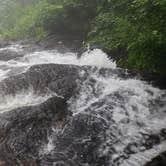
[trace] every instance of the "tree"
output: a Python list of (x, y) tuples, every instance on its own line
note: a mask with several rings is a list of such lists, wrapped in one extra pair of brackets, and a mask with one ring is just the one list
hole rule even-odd
[(128, 53), (128, 57), (127, 61), (123, 62), (123, 66), (134, 68), (141, 70), (146, 70), (146, 71), (166, 74), (166, 68), (165, 70), (166, 60), (166, 38), (165, 40), (166, 32), (166, 1), (164, 0), (111, 0), (106, 2), (108, 7), (103, 7), (101, 13), (97, 17), (93, 26), (93, 28), (89, 36), (89, 41), (92, 43), (101, 43), (109, 50), (117, 49), (122, 48), (126, 48)]

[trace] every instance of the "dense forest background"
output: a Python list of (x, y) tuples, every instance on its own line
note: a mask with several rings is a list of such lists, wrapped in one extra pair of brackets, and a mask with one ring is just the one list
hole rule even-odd
[(78, 36), (87, 43), (94, 45), (99, 45), (109, 53), (114, 55), (118, 54), (118, 56), (122, 54), (118, 60), (118, 64), (123, 67), (165, 75), (166, 75), (166, 0), (4, 0), (0, 0), (0, 35), (2, 38), (19, 39), (32, 38), (41, 39), (49, 35), (55, 35), (60, 34), (65, 35)]

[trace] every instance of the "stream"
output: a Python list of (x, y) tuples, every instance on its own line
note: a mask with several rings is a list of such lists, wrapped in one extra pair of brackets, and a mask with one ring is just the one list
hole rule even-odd
[(76, 52), (69, 51), (63, 53), (55, 49), (29, 49), (29, 45), (14, 43), (0, 49), (0, 165), (7, 166), (101, 166), (166, 166), (166, 90), (162, 90), (139, 78), (139, 76), (133, 76), (126, 70), (117, 67), (116, 62), (108, 58), (106, 53), (99, 49), (87, 50), (79, 58)]

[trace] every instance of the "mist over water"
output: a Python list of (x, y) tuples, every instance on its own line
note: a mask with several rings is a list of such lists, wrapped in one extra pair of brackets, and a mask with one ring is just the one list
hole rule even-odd
[[(149, 150), (144, 150), (144, 144), (140, 141), (144, 140), (144, 134), (149, 133), (156, 133), (163, 128), (166, 128), (166, 91), (154, 87), (146, 82), (133, 78), (124, 78), (118, 75), (116, 72), (108, 72), (105, 76), (101, 74), (100, 70), (104, 68), (111, 69), (112, 71), (116, 71), (117, 69), (116, 63), (109, 59), (106, 54), (99, 49), (93, 49), (95, 50), (85, 52), (79, 59), (76, 53), (68, 52), (63, 54), (55, 50), (36, 51), (31, 53), (26, 53), (26, 54), (7, 61), (0, 60), (0, 82), (7, 78), (27, 71), (32, 66), (39, 64), (59, 64), (83, 66), (87, 65), (95, 67), (90, 69), (89, 70), (89, 75), (86, 80), (77, 84), (81, 87), (79, 92), (68, 100), (68, 109), (73, 112), (73, 116), (77, 116), (79, 114), (86, 114), (103, 119), (108, 126), (106, 139), (98, 151), (102, 155), (111, 153), (112, 148), (114, 148), (114, 153), (110, 158), (110, 164), (112, 163), (123, 166), (143, 165), (149, 158), (149, 160), (166, 149), (166, 143), (163, 141), (161, 145), (157, 145), (153, 148)], [(50, 98), (52, 94), (48, 94), (41, 96), (33, 91), (30, 87), (29, 90), (21, 91), (14, 95), (0, 95), (0, 112), (10, 111), (10, 110), (24, 106), (35, 105), (43, 102)], [(133, 144), (132, 146), (134, 153), (131, 157), (124, 161), (118, 160), (120, 157), (124, 155), (124, 150), (128, 144)], [(0, 49), (0, 53), (5, 50), (9, 50), (15, 52), (24, 53), (23, 46), (19, 45), (14, 45), (12, 46)], [(54, 146), (50, 138), (49, 143), (45, 147), (43, 153), (48, 153), (45, 151), (50, 151), (54, 149)], [(81, 75), (87, 74), (83, 72), (79, 74)], [(141, 157), (145, 155), (146, 157)]]

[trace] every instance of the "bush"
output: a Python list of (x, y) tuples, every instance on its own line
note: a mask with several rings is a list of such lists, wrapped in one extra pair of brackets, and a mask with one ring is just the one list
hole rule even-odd
[(53, 31), (53, 25), (58, 24), (58, 18), (59, 20), (58, 11), (61, 7), (62, 6), (57, 5), (53, 5), (46, 2), (47, 1), (43, 1), (33, 6), (27, 7), (24, 12), (24, 13), (14, 24), (14, 28), (4, 32), (4, 36), (14, 38), (30, 38), (32, 37), (41, 38), (45, 36), (51, 31)]
[[(17, 0), (7, 0), (11, 3), (7, 3), (5, 8), (0, 16), (1, 21), (0, 28), (1, 36), (13, 38), (27, 38), (31, 37), (40, 38), (51, 34), (58, 34), (74, 36), (78, 36), (85, 39), (92, 44), (102, 45), (108, 52), (119, 52), (117, 50), (125, 50), (124, 53), (128, 52), (128, 57), (122, 58), (119, 60), (118, 64), (123, 67), (132, 68), (145, 71), (158, 73), (162, 74), (166, 74), (166, 38), (165, 40), (166, 32), (166, 0), (89, 0), (43, 0), (27, 1)], [(0, 1), (0, 3), (4, 3), (7, 1)]]
[(123, 66), (133, 68), (150, 72), (154, 72), (164, 74), (166, 74), (166, 39), (165, 40), (166, 32), (166, 19), (165, 21), (166, 13), (166, 1), (162, 0), (135, 0), (131, 1), (127, 0), (111, 0), (107, 2), (107, 8), (103, 8), (101, 13), (97, 16), (95, 21), (92, 26), (92, 30), (89, 34), (89, 42), (93, 44), (96, 43), (101, 44), (109, 50), (117, 49), (126, 47), (128, 54), (128, 59), (126, 60), (121, 59), (121, 63)]
[[(20, 18), (13, 22), (12, 23), (12, 28), (6, 28), (3, 32), (3, 33), (5, 37), (19, 38), (35, 37), (40, 38), (49, 34), (58, 34), (56, 33), (75, 35), (82, 36), (86, 36), (90, 28), (90, 22), (95, 16), (96, 9), (95, 7), (96, 3), (93, 3), (97, 0), (90, 1), (87, 4), (88, 0), (85, 4), (83, 0), (76, 1), (78, 0), (70, 0), (62, 2), (58, 1), (48, 0), (42, 0), (35, 5), (31, 5), (27, 7), (24, 9), (24, 13), (20, 16)], [(94, 8), (91, 7), (93, 6)]]

